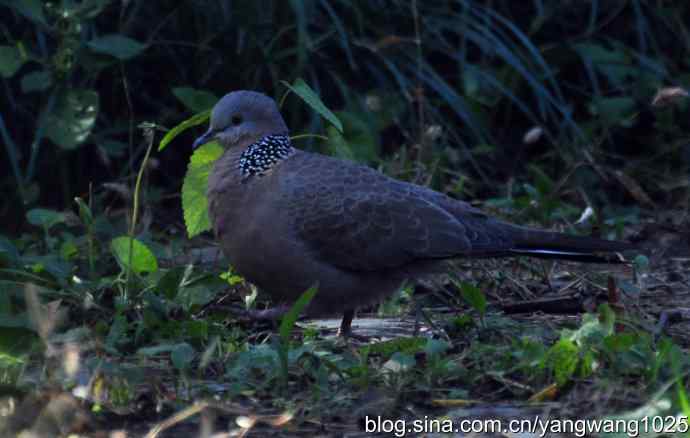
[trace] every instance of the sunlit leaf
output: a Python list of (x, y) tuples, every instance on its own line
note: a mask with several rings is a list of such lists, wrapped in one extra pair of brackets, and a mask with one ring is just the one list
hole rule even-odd
[(171, 141), (181, 133), (192, 127), (205, 123), (209, 118), (211, 113), (210, 109), (195, 115), (188, 119), (182, 122), (171, 129), (167, 132), (159, 144), (158, 151), (162, 151)]
[(578, 354), (579, 350), (576, 344), (572, 341), (568, 339), (561, 339), (549, 349), (544, 360), (547, 368), (553, 370), (556, 381), (559, 385), (566, 384), (576, 371), (578, 362)]
[(130, 241), (132, 246), (131, 261), (131, 267), (133, 271), (139, 274), (146, 272), (155, 272), (158, 268), (157, 258), (145, 244), (136, 239), (132, 239), (127, 236), (122, 236), (112, 240), (111, 245), (111, 249), (121, 265), (125, 267), (129, 266), (130, 256)]
[[(188, 235), (190, 238), (212, 228), (208, 213), (208, 201), (206, 194), (209, 174), (212, 169), (215, 162), (223, 153), (223, 148), (216, 142), (210, 142), (199, 147), (191, 157), (185, 177), (182, 189), (182, 204), (185, 223)], [(230, 209), (234, 206), (226, 206)]]

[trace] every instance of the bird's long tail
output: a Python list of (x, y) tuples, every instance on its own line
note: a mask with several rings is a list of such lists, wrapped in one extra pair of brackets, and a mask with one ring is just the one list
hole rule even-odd
[(621, 263), (626, 261), (615, 253), (636, 249), (635, 245), (627, 242), (608, 240), (590, 237), (565, 234), (556, 232), (544, 231), (519, 227), (515, 236), (515, 246), (508, 251), (513, 255), (522, 255), (541, 258), (568, 260), (593, 263)]

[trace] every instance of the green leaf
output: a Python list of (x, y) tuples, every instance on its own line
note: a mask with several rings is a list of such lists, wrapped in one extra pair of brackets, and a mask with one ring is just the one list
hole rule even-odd
[(83, 199), (79, 197), (75, 197), (74, 199), (78, 206), (79, 210), (79, 215), (83, 224), (88, 227), (93, 224), (93, 215), (89, 206), (85, 203)]
[(30, 210), (26, 213), (27, 220), (30, 224), (48, 229), (52, 228), (55, 224), (61, 223), (65, 221), (65, 215), (62, 213), (54, 210), (39, 208), (34, 209)]
[(344, 136), (348, 144), (354, 160), (362, 162), (373, 162), (377, 160), (379, 156), (379, 147), (380, 143), (377, 134), (372, 123), (364, 118), (367, 114), (343, 111), (337, 112), (344, 125)]
[(62, 242), (60, 249), (60, 256), (65, 260), (70, 260), (75, 257), (78, 253), (78, 249), (76, 245), (73, 241), (70, 240)]
[(477, 310), (482, 317), (485, 313), (487, 305), (486, 297), (479, 288), (469, 283), (465, 282), (460, 282), (462, 283), (457, 284), (460, 290), (462, 296), (465, 301), (476, 310)]
[(427, 344), (427, 339), (420, 337), (398, 337), (393, 339), (366, 345), (364, 348), (368, 349), (370, 353), (377, 354), (383, 357), (388, 357), (397, 352), (401, 352), (411, 354), (415, 354), (423, 350)]
[(1, 45), (0, 48), (0, 77), (9, 78), (13, 76), (26, 61), (21, 55), (20, 51), (14, 46)]
[[(211, 225), (208, 213), (208, 201), (206, 195), (209, 174), (215, 161), (223, 154), (223, 148), (216, 142), (210, 142), (198, 148), (191, 157), (185, 177), (182, 189), (182, 204), (187, 232), (190, 238), (203, 232), (210, 229)], [(227, 208), (232, 208), (235, 206), (227, 206)]]
[(639, 269), (643, 269), (643, 270), (648, 268), (650, 264), (649, 259), (645, 255), (639, 254), (633, 259), (632, 263), (635, 268), (639, 270)]
[(14, 244), (9, 239), (4, 236), (0, 235), (0, 263), (4, 261), (11, 265), (15, 263), (19, 260), (20, 254), (18, 250)]
[(168, 353), (172, 351), (176, 348), (177, 344), (160, 344), (155, 346), (139, 348), (135, 354), (148, 357), (156, 356), (164, 353)]
[(21, 83), (22, 92), (27, 93), (35, 91), (43, 91), (49, 88), (52, 83), (52, 74), (48, 71), (36, 71), (25, 74), (22, 78)]
[(0, 4), (10, 7), (33, 22), (46, 25), (46, 21), (43, 12), (43, 0), (1, 0)]
[(556, 381), (561, 386), (565, 384), (572, 377), (576, 370), (579, 359), (578, 354), (579, 350), (577, 346), (573, 341), (566, 339), (561, 339), (548, 350), (544, 359), (546, 367), (553, 370)]
[(429, 357), (437, 357), (446, 352), (450, 348), (450, 344), (447, 341), (439, 339), (434, 339), (430, 338), (426, 340), (426, 344), (424, 348), (425, 354)]
[(635, 113), (637, 108), (635, 100), (630, 97), (602, 97), (594, 100), (589, 106), (590, 111), (593, 115), (597, 115), (607, 125), (611, 125), (628, 121)]
[(120, 60), (126, 60), (136, 56), (146, 49), (147, 46), (133, 39), (117, 34), (111, 34), (93, 39), (86, 44), (95, 52), (112, 56)]
[(399, 352), (395, 352), (388, 361), (383, 364), (383, 368), (391, 372), (396, 373), (402, 372), (410, 370), (415, 366), (416, 362), (415, 358), (411, 355), (406, 353)]
[(630, 58), (626, 53), (621, 50), (609, 49), (599, 44), (593, 43), (578, 43), (572, 47), (584, 58), (590, 60), (594, 65), (615, 64), (625, 64), (630, 62)]
[(341, 123), (337, 116), (326, 107), (316, 93), (305, 83), (303, 79), (299, 78), (291, 85), (285, 81), (281, 81), (284, 85), (301, 98), (310, 106), (328, 121), (342, 133), (343, 133), (343, 128)]
[(327, 128), (328, 139), (329, 138), (328, 144), (330, 148), (330, 154), (336, 157), (350, 160), (354, 161), (355, 159), (354, 154), (350, 146), (341, 133), (331, 126)]
[(65, 149), (74, 149), (83, 143), (90, 134), (95, 123), (99, 108), (99, 96), (95, 91), (83, 89), (68, 89), (59, 97), (54, 109), (47, 117), (46, 130), (46, 136), (56, 144)]
[(163, 138), (159, 144), (158, 151), (162, 151), (171, 141), (181, 133), (192, 127), (205, 123), (210, 117), (211, 111), (210, 109), (198, 114), (197, 114), (177, 125), (168, 131)]
[(279, 331), (283, 345), (286, 345), (291, 335), (294, 325), (302, 311), (306, 308), (318, 291), (318, 286), (316, 285), (311, 287), (303, 293), (286, 314), (282, 318)]
[(173, 348), (171, 352), (171, 360), (173, 364), (178, 370), (182, 370), (187, 369), (196, 356), (196, 352), (193, 347), (186, 343), (180, 343)]
[(109, 332), (106, 338), (106, 346), (114, 349), (117, 344), (121, 342), (127, 331), (128, 325), (127, 319), (124, 315), (120, 314), (115, 316), (110, 328)]
[(111, 249), (121, 265), (127, 268), (130, 258), (130, 240), (132, 244), (131, 269), (138, 274), (145, 272), (153, 272), (157, 271), (158, 267), (157, 261), (155, 256), (148, 247), (137, 239), (132, 239), (127, 236), (121, 236), (112, 240), (111, 245)]
[(195, 89), (190, 87), (179, 87), (171, 89), (176, 98), (182, 102), (187, 108), (196, 113), (206, 111), (212, 108), (218, 100), (216, 96), (208, 91)]
[(217, 290), (208, 286), (203, 284), (196, 285), (182, 288), (181, 289), (175, 298), (175, 302), (179, 303), (185, 311), (189, 311), (194, 306), (203, 306), (211, 302), (217, 295)]

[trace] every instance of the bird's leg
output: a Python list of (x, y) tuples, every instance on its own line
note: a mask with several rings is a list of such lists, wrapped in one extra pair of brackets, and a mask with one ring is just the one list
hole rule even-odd
[(338, 331), (337, 335), (341, 337), (348, 337), (352, 334), (351, 331), (351, 324), (354, 317), (354, 309), (349, 309), (344, 312), (340, 327)]
[(368, 342), (371, 340), (369, 336), (357, 334), (351, 331), (351, 324), (354, 317), (355, 313), (354, 309), (349, 309), (344, 312), (340, 327), (338, 331), (337, 336), (346, 339), (353, 339), (362, 342)]

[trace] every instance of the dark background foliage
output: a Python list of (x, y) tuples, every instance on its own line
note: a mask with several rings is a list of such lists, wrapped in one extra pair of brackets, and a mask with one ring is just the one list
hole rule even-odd
[[(687, 124), (687, 106), (659, 113), (650, 109), (651, 98), (660, 87), (687, 83), (688, 33), (685, 25), (690, 13), (683, 2), (627, 1), (562, 2), (382, 1), (360, 2), (317, 0), (274, 2), (210, 1), (112, 2), (103, 0), (48, 2), (35, 0), (19, 3), (3, 1), (4, 64), (12, 54), (21, 60), (18, 70), (4, 68), (0, 130), (8, 157), (3, 163), (2, 219), (10, 231), (21, 229), (25, 210), (37, 205), (63, 209), (73, 207), (73, 196), (102, 191), (103, 182), (128, 182), (143, 154), (143, 140), (136, 126), (143, 120), (171, 126), (213, 101), (206, 95), (178, 99), (173, 89), (186, 86), (219, 96), (233, 89), (259, 89), (278, 98), (286, 91), (279, 81), (303, 77), (331, 108), (340, 109), (354, 158), (375, 164), (399, 160), (389, 171), (451, 191), (461, 177), (463, 196), (497, 197), (517, 194), (501, 187), (513, 180), (534, 182), (538, 172), (556, 181), (589, 153), (595, 162), (625, 172), (662, 204), (678, 200), (662, 183), (686, 176), (690, 151), (682, 137)], [(150, 177), (159, 194), (178, 192), (195, 131), (187, 133), (159, 157)], [(636, 199), (614, 181), (604, 181), (588, 165), (576, 170), (573, 179), (599, 203), (634, 204)], [(295, 99), (287, 99), (283, 111), (294, 133), (320, 131), (322, 121)], [(538, 143), (524, 145), (523, 134), (536, 125), (545, 131)], [(300, 145), (330, 153), (316, 139)], [(81, 123), (83, 136), (69, 133)], [(83, 104), (77, 112), (68, 109), (76, 101)]]

